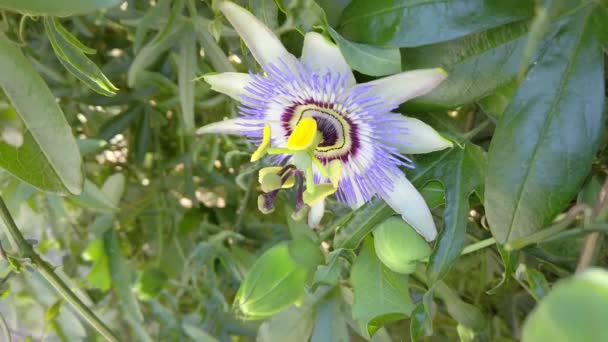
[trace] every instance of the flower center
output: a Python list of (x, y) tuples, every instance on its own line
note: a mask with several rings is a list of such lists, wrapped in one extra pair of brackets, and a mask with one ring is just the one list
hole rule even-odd
[(314, 150), (315, 156), (321, 161), (325, 163), (335, 159), (340, 159), (344, 160), (352, 153), (356, 152), (357, 147), (357, 143), (353, 136), (356, 130), (356, 125), (338, 111), (331, 109), (329, 105), (305, 104), (301, 104), (293, 107), (286, 111), (283, 117), (284, 126), (287, 137), (292, 137), (296, 129), (302, 121), (308, 118), (313, 118), (316, 122), (316, 128), (322, 138)]

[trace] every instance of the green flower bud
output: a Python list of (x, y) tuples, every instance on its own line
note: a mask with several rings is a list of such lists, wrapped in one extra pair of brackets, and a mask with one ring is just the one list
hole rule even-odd
[(415, 269), (417, 262), (426, 258), (431, 254), (431, 249), (426, 241), (407, 223), (399, 217), (393, 216), (378, 225), (373, 232), (375, 250), (378, 257), (386, 266), (395, 272), (405, 274), (412, 273)]
[(289, 306), (303, 299), (305, 292), (305, 284), (309, 275), (309, 270), (294, 261), (290, 254), (287, 243), (281, 243), (268, 250), (258, 258), (245, 278), (238, 291), (235, 300), (235, 308), (240, 316), (245, 319), (264, 319), (277, 313)]

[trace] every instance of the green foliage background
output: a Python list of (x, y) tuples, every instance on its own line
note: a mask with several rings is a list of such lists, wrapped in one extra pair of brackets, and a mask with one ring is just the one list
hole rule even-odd
[[(314, 231), (291, 217), (290, 199), (280, 198), (278, 211), (266, 216), (257, 210), (257, 165), (248, 161), (254, 147), (240, 137), (193, 135), (196, 127), (238, 114), (236, 102), (213, 91), (199, 76), (213, 72), (260, 70), (249, 52), (216, 8), (216, 0), (55, 0), (0, 0), (0, 194), (24, 239), (19, 239), (3, 211), (0, 318), (0, 340), (102, 340), (99, 327), (89, 324), (82, 308), (57, 292), (57, 278), (121, 340), (164, 341), (403, 341), (408, 340), (543, 341), (606, 340), (607, 325), (590, 317), (605, 317), (608, 304), (607, 256), (604, 239), (607, 226), (605, 112), (605, 54), (608, 42), (608, 4), (603, 0), (461, 0), (439, 1), (391, 0), (256, 0), (238, 1), (277, 33), (290, 51), (299, 56), (305, 31), (317, 30), (335, 41), (361, 82), (405, 70), (432, 67), (445, 67), (450, 77), (432, 93), (404, 104), (399, 112), (424, 120), (457, 144), (456, 148), (415, 157), (416, 168), (406, 172), (432, 209), (441, 232), (428, 259), (410, 276), (394, 273), (378, 260), (370, 232), (394, 212), (378, 199), (355, 211), (331, 200), (321, 228)], [(290, 299), (257, 306), (259, 317), (244, 317), (242, 310), (263, 288), (276, 286)], [(301, 272), (280, 280), (275, 275), (297, 266)], [(575, 275), (592, 264), (599, 268)]]

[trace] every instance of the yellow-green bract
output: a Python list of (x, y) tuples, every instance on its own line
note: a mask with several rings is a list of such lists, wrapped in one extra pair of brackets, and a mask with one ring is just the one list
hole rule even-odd
[(426, 258), (430, 255), (431, 250), (427, 242), (408, 224), (400, 218), (393, 216), (378, 225), (374, 231), (374, 245), (377, 256), (385, 265), (395, 272), (404, 274), (408, 274), (413, 272), (416, 266), (416, 262)]

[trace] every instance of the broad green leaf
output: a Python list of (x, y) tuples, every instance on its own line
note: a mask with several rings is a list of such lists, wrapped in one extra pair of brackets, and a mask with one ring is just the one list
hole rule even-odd
[(355, 249), (374, 228), (388, 217), (395, 212), (383, 201), (379, 200), (372, 200), (354, 212), (352, 216), (335, 234), (333, 242), (334, 248)]
[(328, 25), (327, 29), (332, 37), (336, 42), (349, 65), (353, 69), (365, 74), (372, 76), (383, 76), (400, 72), (400, 63), (401, 57), (399, 49), (395, 48), (383, 48), (349, 41), (342, 36)]
[(445, 192), (444, 188), (441, 182), (437, 181), (430, 181), (424, 185), (424, 187), (420, 191), (420, 193), (431, 210), (442, 205), (446, 204)]
[(408, 317), (414, 308), (408, 290), (408, 277), (394, 272), (383, 265), (374, 252), (372, 237), (365, 239), (363, 247), (351, 270), (351, 282), (354, 293), (354, 301), (352, 307), (353, 318), (359, 322), (361, 329), (367, 336), (371, 336), (386, 323)]
[(43, 80), (17, 46), (0, 33), (0, 86), (20, 117), (27, 130), (22, 144), (18, 149), (0, 141), (0, 166), (19, 178), (43, 190), (54, 192), (79, 194), (82, 190), (83, 180), (81, 168), (81, 157), (70, 127), (65, 118), (53, 95)]
[(45, 17), (44, 24), (50, 42), (57, 57), (65, 68), (90, 88), (101, 95), (110, 96), (115, 95), (118, 89), (111, 83), (103, 73), (84, 53), (90, 53), (90, 49), (83, 50), (84, 45), (81, 43), (62, 26), (56, 18)]
[(603, 59), (600, 45), (595, 36), (590, 34), (589, 8), (565, 21), (542, 57), (529, 72), (499, 122), (489, 150), (489, 169), (486, 186), (485, 206), (490, 227), (497, 241), (502, 244), (527, 236), (549, 223), (571, 201), (588, 172), (599, 143), (603, 118), (604, 93), (603, 70)]
[(590, 269), (569, 279), (562, 280), (555, 285), (552, 290), (537, 306), (524, 322), (522, 337), (522, 342), (555, 342), (578, 341), (608, 341), (608, 326), (604, 320), (608, 315), (608, 273), (601, 269)]
[(481, 107), (485, 114), (486, 114), (496, 121), (498, 121), (501, 117), (512, 98), (519, 85), (516, 79), (509, 82), (504, 84), (498, 88), (491, 94), (479, 100), (478, 103)]
[(346, 322), (341, 310), (342, 301), (339, 288), (334, 288), (322, 301), (319, 306), (315, 325), (310, 342), (323, 342), (327, 341), (338, 342), (346, 342), (350, 341), (347, 323)]
[(476, 0), (453, 0), (449, 1), (439, 0), (422, 1), (416, 0), (354, 0), (347, 6), (342, 14), (338, 31), (342, 33), (346, 38), (358, 42), (379, 45), (398, 47), (410, 47), (441, 42), (485, 30), (531, 16), (533, 8), (533, 1), (524, 0), (510, 1)]
[(447, 206), (444, 212), (444, 226), (440, 234), (429, 263), (427, 271), (430, 278), (434, 282), (444, 276), (459, 255), (464, 245), (464, 240), (469, 212), (469, 197), (474, 191), (478, 194), (483, 193), (483, 181), (486, 169), (486, 159), (485, 152), (477, 146), (472, 144), (466, 144), (464, 148), (456, 147), (448, 150), (422, 156), (416, 160), (417, 167), (411, 173), (411, 178), (416, 185), (425, 183), (432, 180), (439, 180), (445, 189)]
[(256, 340), (258, 342), (272, 342), (279, 341), (308, 342), (315, 322), (315, 315), (317, 308), (314, 302), (309, 300), (299, 307), (292, 306), (275, 315), (260, 326)]
[(525, 45), (528, 22), (517, 22), (506, 25), (446, 42), (409, 49), (402, 49), (403, 69), (408, 70), (426, 68), (443, 67), (448, 73), (448, 77), (445, 81), (429, 94), (412, 100), (405, 104), (406, 108), (413, 110), (444, 109), (456, 107), (474, 102), (484, 97), (491, 95), (494, 91), (515, 78), (519, 69), (521, 56)]
[(35, 15), (43, 15), (66, 16), (85, 13), (94, 11), (119, 5), (123, 0), (55, 0), (51, 1), (47, 0), (0, 0), (0, 8)]
[(195, 87), (195, 79), (197, 75), (197, 58), (198, 54), (196, 41), (194, 36), (193, 25), (187, 25), (187, 29), (183, 33), (179, 42), (178, 73), (179, 94), (181, 109), (181, 124), (185, 134), (190, 136), (194, 131), (195, 126), (194, 113), (194, 105), (195, 97), (194, 93)]
[(352, 0), (314, 0), (324, 11), (327, 19), (327, 23), (332, 27), (336, 27), (339, 23), (340, 17), (343, 11), (346, 7)]

